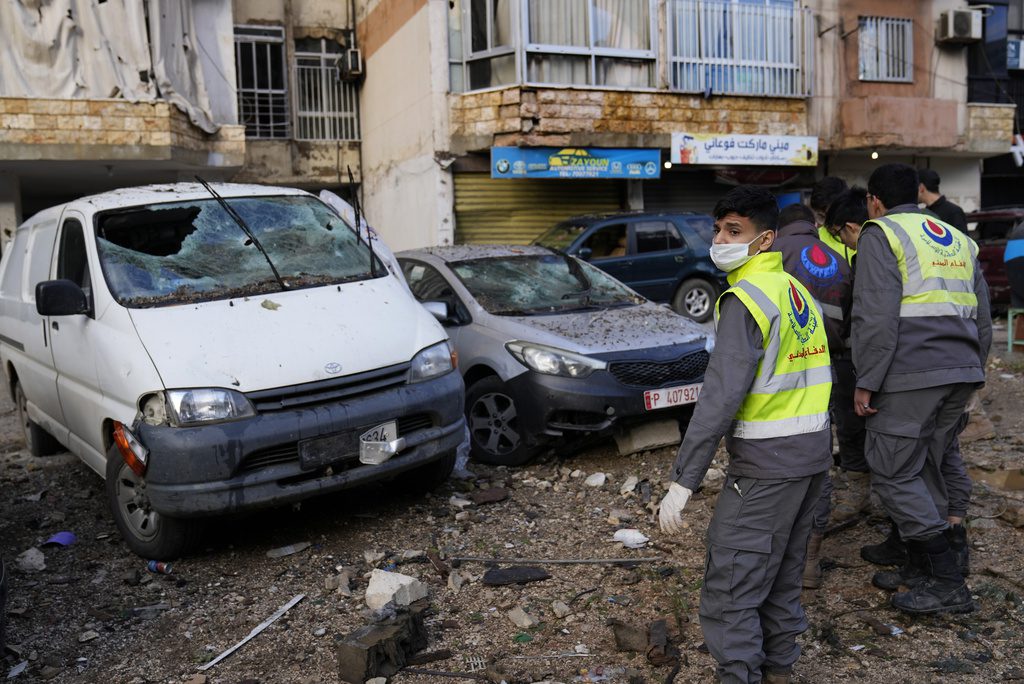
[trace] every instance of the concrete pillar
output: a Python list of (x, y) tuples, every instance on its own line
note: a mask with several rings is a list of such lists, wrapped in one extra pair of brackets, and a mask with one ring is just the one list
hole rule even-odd
[(11, 173), (0, 173), (0, 253), (1, 255), (7, 244), (12, 238), (17, 227), (22, 222), (21, 211), (21, 200), (20, 181), (19, 177)]

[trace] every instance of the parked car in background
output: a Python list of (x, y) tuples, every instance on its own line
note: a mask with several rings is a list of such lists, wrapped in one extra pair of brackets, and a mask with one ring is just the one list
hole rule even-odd
[(714, 223), (712, 216), (695, 213), (653, 213), (647, 212), (570, 217), (534, 240), (533, 244), (559, 250), (591, 263), (647, 298), (657, 302), (669, 302), (675, 311), (699, 322), (707, 321), (712, 317), (717, 296), (727, 288), (724, 274), (716, 268), (709, 255)]
[(990, 291), (990, 297), (993, 309), (1002, 310), (1010, 305), (1010, 287), (1005, 268), (1004, 257), (1007, 235), (1012, 228), (1024, 222), (1024, 206), (1002, 206), (983, 209), (966, 214), (970, 234), (977, 239), (979, 246), (979, 261)]
[(441, 319), (458, 354), (467, 389), (466, 408), (473, 457), (482, 462), (511, 465), (524, 464), (546, 440), (609, 430), (624, 423), (667, 417), (687, 418), (698, 396), (713, 343), (712, 333), (696, 323), (636, 294), (602, 271), (574, 257), (539, 246), (449, 246), (402, 252), (397, 255), (412, 293)]

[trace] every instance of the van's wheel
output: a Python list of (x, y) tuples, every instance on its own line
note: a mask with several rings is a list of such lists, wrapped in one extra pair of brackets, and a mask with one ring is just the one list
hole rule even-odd
[(534, 451), (529, 444), (520, 426), (515, 401), (507, 392), (501, 380), (493, 375), (474, 382), (466, 391), (466, 417), (469, 428), (471, 453), (476, 461), (489, 464), (515, 466), (527, 463), (534, 455)]
[(65, 449), (57, 440), (44, 429), (29, 418), (27, 403), (27, 398), (19, 382), (15, 382), (15, 399), (19, 419), (27, 449), (35, 458), (59, 453)]
[(116, 445), (111, 445), (107, 452), (106, 473), (106, 491), (110, 508), (120, 533), (131, 550), (142, 558), (160, 560), (172, 560), (189, 552), (200, 541), (203, 525), (202, 520), (172, 518), (159, 514), (150, 507), (144, 479), (138, 477), (125, 463)]
[(414, 493), (428, 492), (435, 489), (448, 480), (454, 468), (456, 461), (456, 450), (451, 450), (439, 459), (399, 475), (394, 482), (405, 492)]
[(716, 286), (705, 280), (695, 278), (683, 282), (675, 293), (672, 302), (672, 310), (697, 322), (705, 322), (711, 318), (718, 293)]

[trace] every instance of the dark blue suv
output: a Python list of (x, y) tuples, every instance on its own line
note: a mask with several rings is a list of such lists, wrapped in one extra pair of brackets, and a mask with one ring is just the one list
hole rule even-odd
[(718, 296), (727, 286), (725, 275), (715, 267), (709, 255), (714, 219), (709, 215), (693, 213), (652, 213), (647, 212), (581, 216), (571, 218), (558, 224), (532, 243), (559, 250), (588, 261), (651, 300), (670, 303), (675, 311), (699, 322), (710, 320)]

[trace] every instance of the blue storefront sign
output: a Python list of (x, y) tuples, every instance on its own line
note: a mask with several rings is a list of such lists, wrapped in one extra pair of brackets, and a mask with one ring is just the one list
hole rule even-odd
[(515, 178), (654, 179), (661, 177), (660, 149), (586, 148), (566, 148), (544, 147), (527, 148), (511, 147), (491, 147), (491, 178)]

